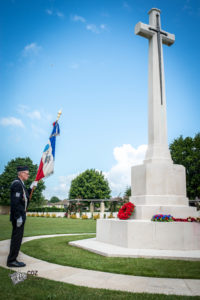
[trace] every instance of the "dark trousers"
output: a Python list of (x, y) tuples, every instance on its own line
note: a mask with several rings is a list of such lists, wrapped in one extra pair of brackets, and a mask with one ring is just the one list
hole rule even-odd
[(20, 248), (23, 236), (24, 230), (24, 221), (23, 224), (19, 227), (17, 227), (16, 220), (15, 220), (13, 221), (12, 222), (12, 233), (10, 247), (10, 252), (7, 259), (7, 263), (11, 263), (11, 262), (15, 261), (19, 253)]

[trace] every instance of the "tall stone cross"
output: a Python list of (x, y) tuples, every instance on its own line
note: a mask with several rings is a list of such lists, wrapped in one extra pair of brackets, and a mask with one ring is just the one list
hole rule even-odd
[(160, 10), (156, 8), (152, 8), (149, 12), (149, 25), (140, 22), (136, 24), (135, 29), (135, 34), (139, 35), (148, 39), (149, 41), (149, 89), (148, 93), (149, 97), (148, 120), (148, 147), (144, 163), (153, 162), (157, 162), (161, 161), (172, 162), (170, 153), (168, 147), (167, 132), (166, 109), (165, 83), (164, 76), (164, 70), (163, 57), (162, 44), (170, 46), (174, 43), (175, 39), (174, 35), (167, 32), (161, 30), (160, 14)]

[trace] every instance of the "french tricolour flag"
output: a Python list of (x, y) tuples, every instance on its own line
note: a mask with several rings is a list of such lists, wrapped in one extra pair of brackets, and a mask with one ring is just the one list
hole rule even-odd
[(35, 181), (38, 181), (45, 177), (49, 176), (50, 175), (54, 172), (54, 168), (55, 150), (56, 140), (56, 136), (60, 134), (60, 131), (58, 122), (57, 121), (53, 123), (53, 130), (50, 137), (48, 142), (44, 149), (40, 163), (38, 171), (36, 177)]

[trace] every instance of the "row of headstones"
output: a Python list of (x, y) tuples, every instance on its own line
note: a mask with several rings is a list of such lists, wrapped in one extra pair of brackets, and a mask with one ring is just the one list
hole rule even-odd
[[(81, 214), (78, 212), (76, 213), (71, 213), (71, 215), (76, 216), (76, 218), (82, 218), (82, 216), (86, 216), (89, 219), (96, 217), (100, 218), (101, 219), (109, 218), (111, 216), (115, 218), (117, 217), (118, 212), (112, 212), (114, 213), (108, 212), (99, 212), (101, 213), (95, 212), (85, 212)], [(48, 212), (44, 213), (28, 212), (27, 216), (35, 216), (41, 217), (39, 216), (47, 217), (45, 216), (54, 217), (64, 217), (66, 216), (66, 212)], [(70, 218), (70, 213), (69, 215), (68, 213), (68, 218)]]

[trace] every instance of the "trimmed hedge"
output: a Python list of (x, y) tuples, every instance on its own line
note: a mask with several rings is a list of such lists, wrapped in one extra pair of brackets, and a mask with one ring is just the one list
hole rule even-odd
[(52, 207), (46, 207), (30, 208), (31, 213), (32, 212), (66, 212), (66, 209), (62, 208), (58, 208), (54, 206)]

